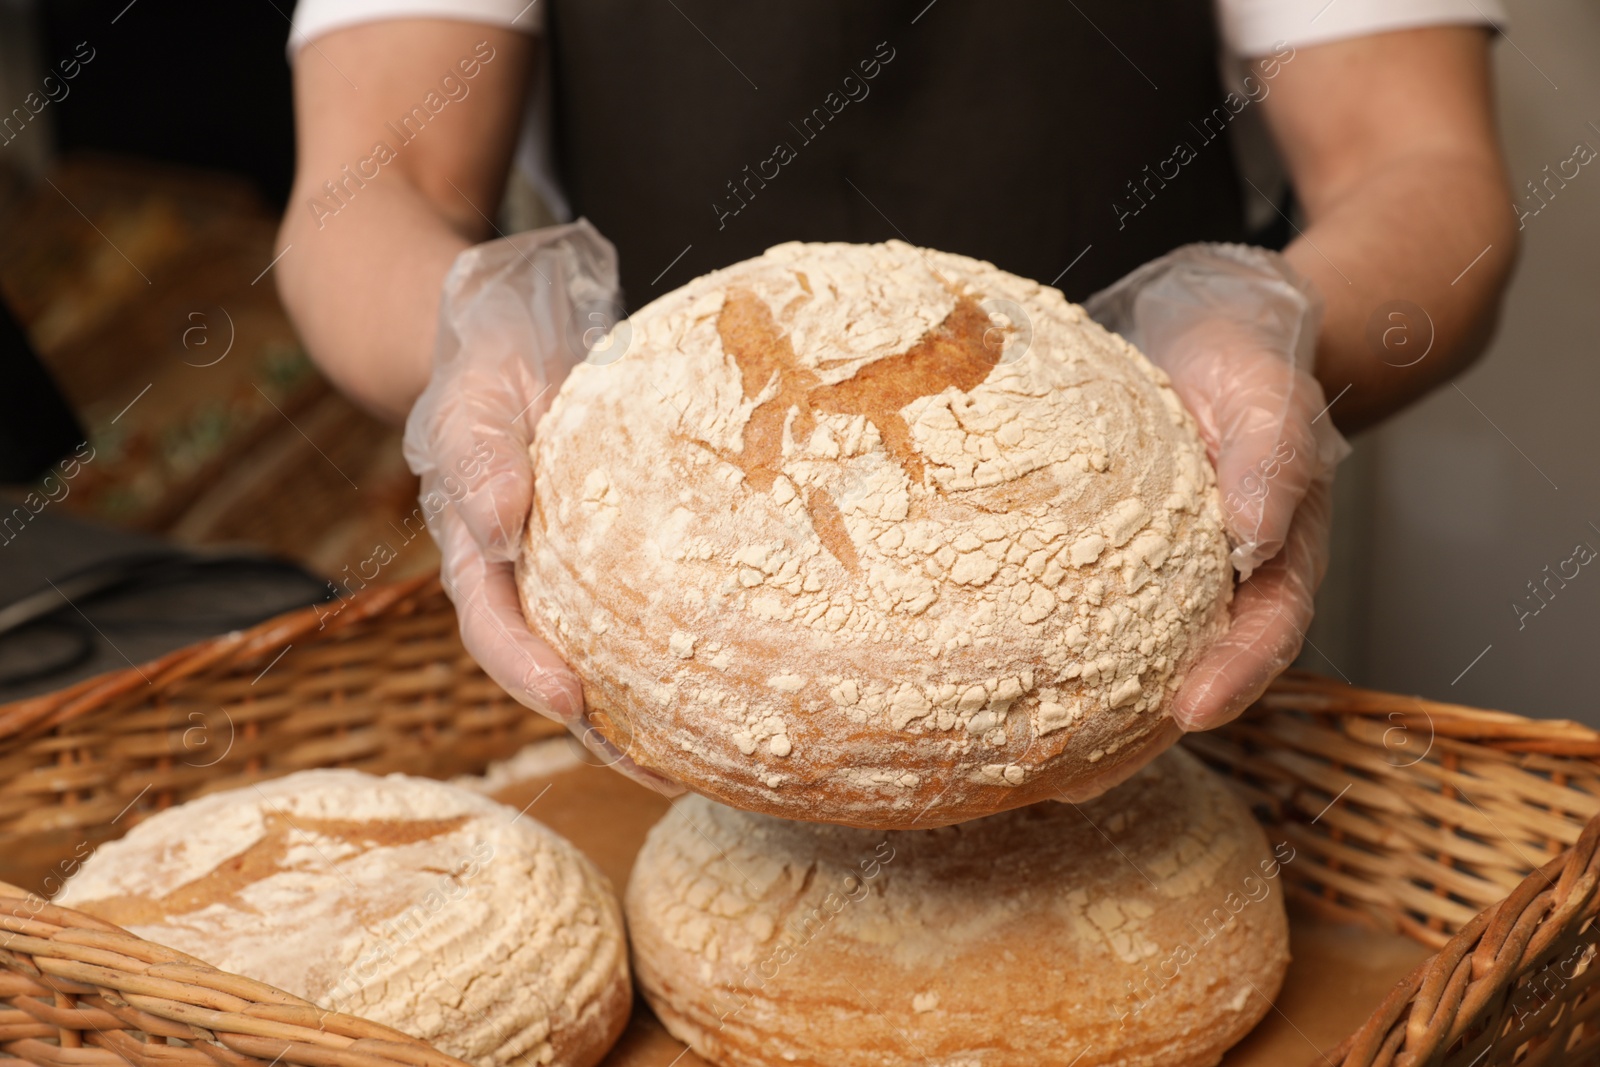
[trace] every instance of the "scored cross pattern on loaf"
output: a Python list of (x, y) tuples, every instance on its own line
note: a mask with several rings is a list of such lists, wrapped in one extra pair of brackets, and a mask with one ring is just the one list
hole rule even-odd
[(161, 894), (123, 893), (96, 900), (92, 908), (97, 916), (124, 927), (161, 923), (169, 917), (185, 915), (215, 906), (245, 911), (257, 910), (242, 894), (259, 882), (295, 870), (288, 857), (296, 846), (303, 848), (305, 841), (323, 838), (339, 842), (348, 849), (346, 856), (368, 852), (376, 848), (391, 848), (416, 844), (456, 832), (466, 820), (466, 816), (437, 819), (385, 820), (346, 820), (302, 816), (292, 821), (280, 811), (268, 810), (263, 813), (261, 835), (216, 867)]
[[(744, 471), (752, 491), (769, 491), (780, 472), (785, 432), (796, 440), (807, 440), (816, 426), (816, 412), (867, 416), (877, 429), (885, 445), (912, 481), (921, 483), (925, 471), (901, 411), (916, 398), (938, 394), (951, 387), (965, 392), (986, 379), (1002, 352), (989, 335), (993, 327), (987, 312), (971, 296), (959, 295), (951, 314), (904, 353), (867, 364), (852, 377), (831, 385), (823, 384), (815, 372), (799, 364), (788, 336), (779, 327), (768, 304), (746, 287), (733, 287), (728, 292), (716, 325), (724, 349), (738, 365), (745, 399), (756, 400), (777, 381), (776, 393), (755, 407), (744, 430), (742, 451), (723, 456)], [(824, 491), (814, 487), (807, 490), (806, 504), (824, 546), (852, 573), (860, 563), (837, 506)], [(809, 279), (800, 271), (798, 281), (809, 292)]]
[(625, 1026), (632, 998), (620, 910), (603, 875), (571, 845), (526, 815), (458, 786), (396, 774), (380, 777), (343, 769), (312, 769), (191, 800), (148, 817), (121, 839), (102, 844), (67, 881), (56, 901), (122, 926), (134, 934), (336, 1011), (402, 1030), (475, 1067), (589, 1067)]

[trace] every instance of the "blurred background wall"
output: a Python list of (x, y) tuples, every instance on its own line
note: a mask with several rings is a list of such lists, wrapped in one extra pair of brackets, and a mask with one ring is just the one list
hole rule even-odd
[(1464, 377), (1355, 442), (1356, 453), (1341, 471), (1338, 549), (1304, 665), (1366, 685), (1537, 716), (1573, 718), (1599, 726), (1600, 562), (1580, 563), (1600, 542), (1600, 161), (1579, 168), (1577, 177), (1536, 198), (1527, 183), (1541, 183), (1583, 143), (1600, 152), (1600, 6), (1581, 0), (1506, 0), (1512, 22), (1494, 51), (1499, 117), (1513, 185), (1523, 196), (1523, 247), (1498, 334), (1484, 359)]

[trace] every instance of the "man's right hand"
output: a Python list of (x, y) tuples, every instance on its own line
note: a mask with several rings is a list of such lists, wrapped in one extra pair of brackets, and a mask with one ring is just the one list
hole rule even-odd
[(512, 573), (531, 501), (532, 472), (527, 451), (533, 428), (567, 369), (586, 354), (565, 336), (569, 280), (588, 277), (588, 286), (615, 289), (614, 251), (591, 227), (559, 227), (472, 247), (490, 236), (521, 122), (535, 49), (530, 35), (470, 21), (405, 18), (356, 23), (296, 44), (297, 173), (275, 252), (278, 290), (315, 362), (341, 390), (378, 416), (398, 422), (410, 413), (406, 458), (421, 476), (424, 511), (441, 552), (443, 583), (457, 606), (464, 644), (489, 674), (522, 704), (567, 724), (596, 758), (668, 791), (675, 788), (633, 767), (585, 720), (581, 685), (554, 650), (527, 630)]
[(406, 460), (422, 480), (422, 508), (442, 556), (441, 578), (457, 610), (463, 643), (487, 673), (520, 703), (569, 727), (594, 759), (670, 796), (680, 787), (641, 768), (598, 732), (585, 716), (581, 684), (555, 650), (528, 630), (515, 581), (513, 564), (523, 548), (534, 479), (529, 451), (535, 427), (570, 368), (585, 358), (596, 336), (583, 312), (604, 309), (614, 315), (617, 304), (616, 258), (614, 248), (585, 221), (523, 233), (470, 248), (456, 259), (443, 288), (431, 377), (406, 420)]

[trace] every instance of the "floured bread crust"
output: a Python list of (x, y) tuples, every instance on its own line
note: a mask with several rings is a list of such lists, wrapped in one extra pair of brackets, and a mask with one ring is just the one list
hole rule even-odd
[(1177, 735), (1163, 710), (1197, 653), (1224, 630), (1232, 577), (1215, 480), (1194, 424), (1161, 372), (1056, 291), (977, 261), (891, 242), (883, 245), (789, 244), (694, 281), (634, 314), (627, 355), (611, 365), (579, 365), (537, 429), (533, 512), (518, 577), (527, 619), (581, 677), (590, 712), (636, 761), (728, 804), (778, 815), (863, 826), (944, 825), (1048, 798), (1086, 799), (1117, 783)]
[(65, 885), (56, 900), (231, 972), (254, 978), (323, 1006), (391, 1026), (479, 1067), (525, 1064), (592, 1067), (613, 1044), (628, 1021), (632, 998), (620, 908), (606, 878), (569, 843), (528, 817), (474, 793), (431, 780), (394, 774), (382, 778), (346, 770), (314, 770), (200, 798), (155, 815), (96, 852)]
[(872, 1067), (909, 1063), (948, 1067), (1201, 1067), (1214, 1064), (1268, 1012), (1290, 959), (1279, 867), (1294, 857), (1285, 845), (1277, 857), (1243, 804), (1189, 754), (1174, 749), (1112, 792), (1079, 807), (1049, 801), (957, 826), (929, 830), (878, 831), (802, 823), (737, 811), (697, 796), (685, 796), (650, 833), (628, 884), (626, 910), (639, 988), (670, 1032), (722, 1067), (782, 1067), (789, 1064)]

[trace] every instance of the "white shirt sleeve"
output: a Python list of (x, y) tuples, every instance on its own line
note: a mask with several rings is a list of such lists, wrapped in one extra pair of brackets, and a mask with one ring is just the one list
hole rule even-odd
[(404, 18), (436, 18), (455, 19), (511, 28), (528, 33), (537, 33), (543, 26), (543, 0), (389, 0), (300, 0), (295, 9), (288, 44), (288, 51), (291, 61), (305, 43), (330, 31), (365, 22)]
[[(1232, 54), (1245, 57), (1269, 54), (1281, 41), (1296, 47), (1373, 33), (1438, 24), (1475, 24), (1503, 28), (1508, 18), (1500, 0), (1216, 0), (1223, 40)], [(294, 13), (288, 47), (291, 58), (306, 41), (332, 30), (363, 22), (410, 17), (456, 18), (537, 33), (542, 27), (543, 11), (538, 0), (299, 0)]]
[(1269, 54), (1283, 43), (1297, 47), (1381, 32), (1445, 24), (1483, 25), (1499, 29), (1506, 25), (1507, 15), (1500, 0), (1217, 0), (1217, 13), (1224, 44), (1231, 54), (1245, 58)]

